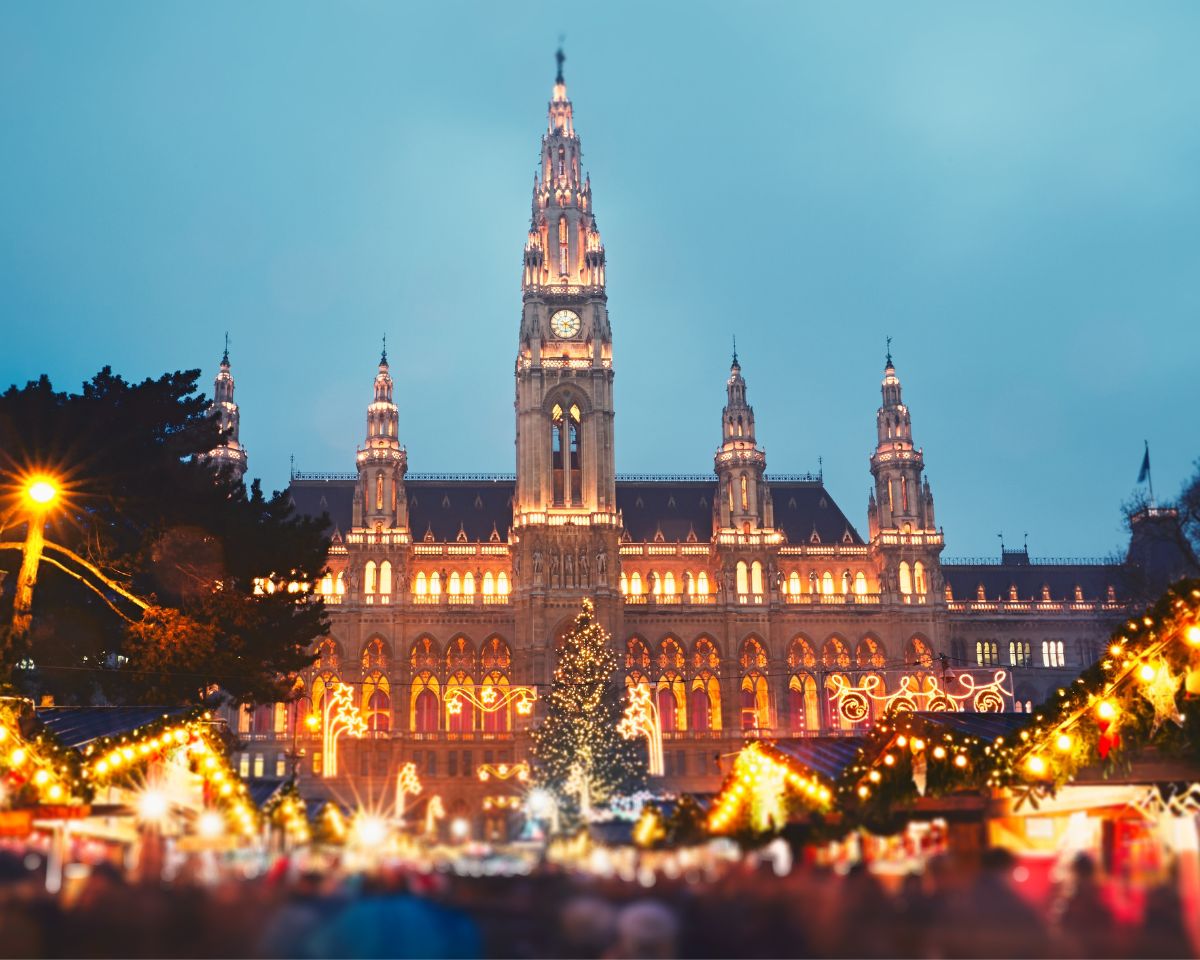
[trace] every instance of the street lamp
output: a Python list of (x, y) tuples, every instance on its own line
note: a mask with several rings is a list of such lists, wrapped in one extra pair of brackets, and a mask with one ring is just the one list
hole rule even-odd
[(45, 544), (44, 531), (45, 517), (59, 496), (59, 486), (50, 476), (36, 475), (28, 478), (22, 489), (22, 498), (27, 514), (27, 531), (22, 554), (22, 562), (18, 575), (14, 600), (11, 644), (17, 643), (27, 634), (31, 624), (33, 592), (36, 581), (38, 568)]

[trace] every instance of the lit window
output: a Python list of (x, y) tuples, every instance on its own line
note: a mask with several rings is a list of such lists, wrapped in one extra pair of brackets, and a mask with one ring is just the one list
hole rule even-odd
[(902, 594), (908, 595), (912, 593), (912, 579), (910, 567), (906, 561), (902, 561), (899, 566), (899, 589)]
[(262, 778), (264, 775), (264, 757), (261, 753), (254, 755), (253, 772), (253, 777), (258, 778)]
[(509, 595), (509, 579), (507, 573), (502, 570), (497, 577), (497, 593), (501, 595)]
[(631, 574), (629, 588), (631, 595), (641, 595), (642, 591), (642, 585), (640, 573), (635, 571)]
[(377, 568), (374, 561), (368, 561), (365, 566), (364, 588), (364, 592), (368, 594), (375, 594), (377, 587)]
[(629, 584), (627, 575), (623, 572), (620, 575), (619, 584), (621, 595), (628, 595), (629, 591)]
[(927, 593), (925, 570), (923, 563), (918, 560), (914, 565), (914, 570), (915, 592), (922, 595)]
[(709, 593), (709, 585), (707, 573), (701, 570), (697, 578), (697, 594), (706, 595)]
[(246, 753), (241, 753), (239, 759), (239, 775), (244, 779), (249, 778), (250, 772), (250, 756)]
[(323, 595), (331, 595), (333, 592), (334, 583), (332, 574), (327, 572), (322, 578), (321, 582), (320, 591)]
[(384, 594), (390, 594), (392, 591), (392, 567), (389, 561), (385, 560), (380, 564), (379, 571), (379, 593)]
[(662, 580), (655, 572), (651, 572), (649, 575), (652, 586), (651, 587), (651, 591), (653, 595), (658, 596), (662, 594)]
[(383, 492), (384, 484), (382, 471), (381, 473), (377, 473), (376, 481), (376, 510), (382, 510), (383, 506)]
[(275, 769), (275, 778), (283, 778), (286, 773), (286, 755), (282, 753), (277, 754)]
[(822, 578), (822, 592), (827, 595), (832, 595), (834, 592), (834, 583), (832, 575), (830, 571), (825, 571)]
[(493, 595), (495, 592), (495, 586), (493, 574), (489, 571), (484, 574), (482, 588), (483, 595)]
[(345, 595), (345, 584), (344, 571), (339, 571), (336, 578), (335, 585), (335, 589), (336, 595)]
[(749, 592), (749, 588), (747, 566), (744, 561), (738, 561), (736, 568), (736, 587), (738, 595), (745, 595)]
[(748, 510), (748, 483), (746, 475), (742, 475), (740, 478), (740, 492), (741, 506), (743, 510)]
[(868, 590), (866, 578), (864, 573), (860, 571), (855, 575), (854, 592), (858, 595), (866, 595)]
[(441, 594), (441, 584), (440, 575), (437, 571), (430, 573), (429, 582), (429, 594), (436, 596)]
[(459, 595), (461, 592), (461, 580), (459, 574), (456, 572), (452, 572), (449, 577), (448, 592), (451, 595)]
[(801, 591), (801, 583), (798, 571), (793, 571), (788, 578), (788, 592), (794, 595), (799, 595)]
[(663, 591), (667, 596), (674, 596), (676, 591), (675, 586), (675, 579), (673, 573), (668, 571), (664, 576)]
[(428, 588), (426, 574), (423, 572), (418, 572), (415, 578), (414, 585), (414, 591), (416, 595), (423, 596), (427, 594)]
[(475, 593), (475, 584), (474, 575), (468, 571), (463, 578), (463, 594), (472, 595)]
[(756, 560), (752, 563), (751, 570), (751, 590), (756, 595), (761, 595), (763, 592), (763, 571), (761, 562)]

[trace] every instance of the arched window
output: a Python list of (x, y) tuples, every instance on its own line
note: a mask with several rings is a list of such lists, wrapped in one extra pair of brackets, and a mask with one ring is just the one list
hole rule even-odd
[(686, 571), (683, 576), (683, 591), (686, 595), (691, 596), (695, 595), (696, 591), (695, 579), (693, 575), (690, 571)]
[(763, 569), (760, 561), (754, 560), (751, 566), (751, 592), (757, 596), (763, 595)]
[(510, 590), (509, 578), (506, 572), (502, 571), (497, 576), (497, 594), (506, 596), (509, 594)]
[(919, 595), (923, 595), (927, 593), (927, 589), (925, 571), (925, 567), (921, 561), (917, 561), (914, 565), (914, 570), (915, 592)]
[(912, 580), (910, 567), (907, 561), (902, 561), (899, 565), (899, 589), (901, 594), (908, 595), (912, 593)]
[(743, 676), (740, 684), (741, 724), (743, 730), (763, 730), (770, 728), (768, 690), (765, 677), (756, 670)]
[(788, 592), (793, 595), (799, 595), (801, 591), (801, 581), (798, 571), (792, 571), (788, 579)]
[(676, 594), (674, 573), (667, 571), (663, 578), (663, 592), (667, 597), (672, 597)]
[(468, 571), (463, 575), (463, 595), (473, 595), (475, 592), (475, 579), (473, 574)]
[(869, 668), (880, 669), (886, 665), (886, 659), (883, 649), (877, 640), (871, 637), (864, 637), (858, 644), (856, 651), (856, 661), (859, 668), (865, 669)]
[(331, 572), (326, 572), (323, 576), (320, 583), (320, 591), (322, 595), (332, 595), (334, 587), (333, 582), (333, 577)]
[(629, 595), (629, 581), (625, 572), (621, 572), (619, 579), (619, 583), (620, 593), (623, 595)]
[(719, 679), (720, 669), (720, 658), (714, 642), (706, 637), (700, 637), (694, 642), (691, 663), (691, 678), (689, 705), (692, 729), (697, 732), (718, 731), (722, 729), (721, 706), (721, 695)]
[(707, 595), (709, 592), (709, 584), (707, 574), (705, 571), (701, 571), (697, 577), (697, 582), (696, 593), (702, 595)]
[(391, 594), (392, 590), (392, 567), (389, 561), (385, 560), (381, 562), (379, 569), (379, 594)]
[(848, 569), (843, 571), (841, 580), (842, 592), (844, 595), (849, 594), (851, 586), (852, 580), (851, 572)]
[(736, 567), (736, 589), (739, 596), (746, 596), (749, 592), (749, 587), (747, 566), (744, 561), (738, 561)]
[(581, 412), (578, 404), (572, 404), (569, 409), (569, 414), (567, 426), (568, 430), (570, 461), (570, 502), (577, 506), (582, 504), (582, 463), (581, 440)]
[(362, 650), (361, 665), (365, 675), (373, 670), (387, 671), (390, 667), (391, 658), (389, 647), (381, 637), (373, 637)]
[(909, 666), (921, 666), (929, 669), (933, 663), (932, 651), (927, 642), (920, 637), (914, 636), (908, 642), (905, 653), (905, 663)]
[(376, 510), (382, 510), (384, 502), (384, 480), (382, 471), (376, 474)]
[(651, 658), (649, 648), (645, 641), (635, 635), (627, 641), (625, 662), (627, 673), (648, 673), (650, 669)]
[(640, 573), (635, 570), (631, 575), (629, 587), (630, 593), (632, 595), (638, 596), (642, 594), (642, 585)]
[(427, 579), (424, 572), (417, 572), (414, 582), (414, 593), (419, 596), (423, 596), (427, 594), (428, 590)]
[(861, 596), (866, 595), (868, 591), (867, 581), (864, 573), (860, 571), (855, 575), (854, 590), (855, 594)]
[(976, 661), (978, 666), (992, 666), (997, 665), (999, 661), (998, 646), (996, 642), (992, 640), (982, 640), (976, 642)]
[(664, 731), (682, 731), (687, 729), (686, 718), (686, 688), (683, 678), (673, 671), (664, 675), (658, 682), (656, 692), (656, 703), (659, 713), (660, 728)]
[(822, 592), (827, 595), (832, 595), (834, 592), (834, 583), (832, 573), (828, 570), (824, 572), (822, 579)]
[(661, 595), (662, 591), (662, 582), (655, 570), (648, 573), (648, 579), (650, 587), (650, 593), (655, 596)]
[(439, 596), (442, 591), (442, 587), (440, 575), (436, 570), (429, 575), (429, 591), (430, 595)]
[(1042, 640), (1043, 665), (1047, 667), (1061, 667), (1065, 665), (1064, 648), (1063, 640)]
[(789, 677), (788, 704), (790, 725), (793, 730), (814, 733), (819, 732), (821, 725), (820, 709), (815, 678), (810, 674), (802, 672)]
[(461, 580), (460, 575), (456, 572), (451, 572), (448, 579), (448, 593), (452, 596), (456, 596), (461, 594)]
[(335, 594), (340, 596), (345, 594), (345, 582), (344, 571), (338, 571), (335, 582)]
[[(452, 697), (453, 691), (460, 689), (473, 693), (475, 688), (472, 678), (464, 671), (457, 671), (448, 678), (446, 686), (447, 722), (446, 729), (452, 734), (463, 734), (472, 732), (475, 727), (475, 706), (465, 697)], [(457, 700), (458, 706), (451, 710), (451, 704)]]
[(824, 644), (822, 650), (822, 662), (824, 667), (845, 669), (851, 667), (851, 659), (849, 650), (845, 642), (837, 636), (831, 636)]
[(748, 483), (746, 475), (742, 475), (740, 478), (740, 493), (741, 507), (743, 511), (748, 510)]
[[(566, 275), (569, 271), (569, 231), (567, 218), (564, 216), (560, 218), (558, 235), (559, 243), (559, 271), (561, 275)], [(560, 158), (559, 167), (560, 177), (563, 173), (563, 162)]]
[(373, 594), (377, 592), (377, 567), (375, 561), (367, 561), (364, 570), (364, 592), (367, 594)]
[(363, 716), (369, 731), (376, 732), (386, 732), (390, 730), (391, 714), (390, 686), (387, 677), (379, 671), (373, 671), (364, 678), (362, 697)]
[(440, 727), (440, 686), (436, 677), (427, 670), (414, 679), (411, 698), (410, 719), (411, 730), (418, 733), (436, 733)]
[(485, 596), (495, 595), (495, 583), (493, 575), (490, 571), (484, 573), (482, 587), (482, 591)]
[[(482, 727), (485, 734), (495, 734), (508, 733), (511, 729), (511, 721), (512, 705), (509, 704), (501, 708), (483, 712), (482, 717)], [(498, 671), (493, 671), (484, 678), (483, 687), (496, 689), (498, 695), (495, 702), (501, 702), (509, 685), (508, 678)]]

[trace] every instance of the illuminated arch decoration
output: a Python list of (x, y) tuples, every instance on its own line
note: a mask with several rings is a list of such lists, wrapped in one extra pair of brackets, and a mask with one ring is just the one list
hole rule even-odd
[(886, 693), (883, 679), (875, 674), (866, 675), (854, 686), (842, 675), (836, 674), (829, 677), (830, 698), (838, 715), (851, 723), (858, 723), (870, 718), (873, 710), (876, 716), (891, 712), (965, 712), (1003, 712), (1012, 695), (1006, 671), (996, 670), (990, 682), (978, 685), (972, 673), (961, 673), (957, 678), (962, 692), (951, 692), (943, 688), (937, 677), (930, 674), (904, 674), (894, 692)]
[(477, 769), (477, 776), (481, 782), (486, 782), (491, 779), (504, 780), (514, 778), (520, 782), (526, 782), (530, 775), (530, 765), (525, 761), (520, 761), (516, 763), (505, 763), (495, 764), (487, 763), (480, 765)]
[(511, 704), (519, 715), (529, 716), (537, 699), (536, 689), (529, 686), (498, 686), (494, 684), (483, 684), (476, 693), (475, 687), (457, 686), (446, 689), (446, 706), (448, 713), (453, 715), (461, 712), (465, 703), (485, 713), (506, 709)]

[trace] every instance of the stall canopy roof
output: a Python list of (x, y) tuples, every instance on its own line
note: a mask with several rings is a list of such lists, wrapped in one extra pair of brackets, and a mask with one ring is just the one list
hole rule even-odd
[(847, 766), (855, 760), (860, 749), (866, 741), (861, 737), (807, 737), (779, 740), (773, 743), (774, 748), (815, 773), (831, 781), (836, 781)]
[(53, 733), (60, 743), (69, 748), (79, 748), (97, 739), (125, 734), (166, 717), (183, 716), (195, 709), (191, 707), (120, 706), (102, 707), (64, 707), (40, 707), (35, 710), (36, 719)]
[(952, 733), (967, 736), (976, 737), (980, 740), (991, 743), (1001, 736), (1008, 736), (1030, 721), (1029, 714), (1015, 713), (932, 712), (919, 712), (914, 715), (932, 726), (944, 728)]

